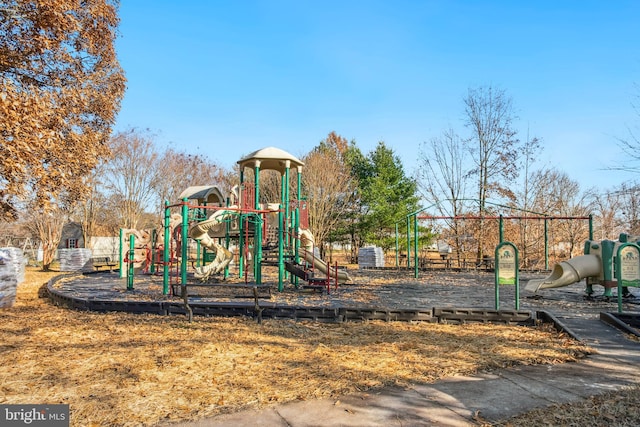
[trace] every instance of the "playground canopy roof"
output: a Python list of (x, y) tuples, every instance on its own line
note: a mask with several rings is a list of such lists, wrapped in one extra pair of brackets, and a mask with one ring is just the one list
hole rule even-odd
[(215, 203), (220, 204), (225, 204), (225, 197), (217, 186), (191, 186), (186, 189), (180, 194), (179, 199), (186, 198), (190, 200), (198, 200), (199, 204), (206, 202), (207, 204), (211, 204)]
[(285, 162), (290, 160), (290, 168), (304, 166), (303, 162), (289, 153), (281, 149), (273, 147), (267, 147), (258, 150), (248, 155), (237, 162), (241, 168), (250, 167), (254, 167), (256, 161), (260, 161), (260, 170), (275, 170), (281, 173), (284, 173), (286, 167)]

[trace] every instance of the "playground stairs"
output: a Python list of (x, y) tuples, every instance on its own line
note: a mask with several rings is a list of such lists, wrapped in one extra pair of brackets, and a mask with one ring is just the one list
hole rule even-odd
[[(262, 266), (278, 266), (278, 247), (273, 245), (264, 245), (262, 251)], [(293, 255), (285, 252), (284, 257), (285, 260), (289, 260), (293, 259)]]
[(267, 246), (263, 246), (262, 251), (262, 266), (278, 266), (278, 250), (277, 246), (275, 247), (269, 245)]
[(288, 272), (302, 280), (308, 283), (301, 288), (305, 289), (311, 289), (321, 291), (327, 290), (328, 294), (330, 291), (331, 281), (326, 276), (316, 277), (314, 271), (307, 268), (303, 265), (290, 261), (285, 261), (285, 268)]

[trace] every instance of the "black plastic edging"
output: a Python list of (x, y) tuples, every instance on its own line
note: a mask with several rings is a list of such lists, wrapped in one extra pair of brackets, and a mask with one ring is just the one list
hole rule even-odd
[(552, 314), (546, 311), (542, 310), (536, 312), (537, 318), (543, 322), (548, 323), (552, 323), (557, 331), (566, 333), (568, 335), (572, 338), (577, 341), (581, 341), (581, 339), (568, 327), (564, 324), (556, 317)]
[[(436, 323), (500, 323), (530, 325), (533, 320), (530, 312), (519, 311), (459, 308), (444, 309), (393, 309), (373, 307), (324, 307), (279, 305), (269, 302), (261, 302), (257, 310), (254, 302), (237, 301), (239, 302), (189, 302), (194, 314), (209, 317), (213, 316), (226, 317), (242, 316), (256, 318), (307, 320), (322, 322), (337, 322), (379, 320), (388, 321), (412, 321)], [(57, 305), (72, 309), (101, 312), (125, 312), (138, 314), (145, 313), (160, 315), (186, 315), (186, 309), (181, 301), (118, 301), (99, 299), (73, 297), (53, 288), (54, 284), (64, 276), (59, 276), (50, 280), (47, 286), (48, 297)]]
[(600, 320), (628, 334), (633, 335), (640, 338), (640, 332), (623, 321), (619, 319), (615, 313), (601, 312), (600, 315)]

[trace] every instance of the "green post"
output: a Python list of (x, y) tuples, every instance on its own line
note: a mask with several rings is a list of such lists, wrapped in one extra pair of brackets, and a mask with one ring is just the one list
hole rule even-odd
[[(199, 267), (201, 266), (201, 256), (203, 256), (201, 253), (201, 242), (202, 241), (198, 240), (196, 242), (196, 266)], [(204, 261), (203, 260), (202, 265), (204, 265)]]
[[(256, 284), (261, 284), (261, 272), (262, 250), (262, 222), (259, 215), (256, 212), (256, 221), (254, 227), (255, 231), (254, 238), (254, 276)], [(254, 191), (255, 193), (255, 209), (259, 210), (260, 206), (259, 201), (259, 188), (260, 160), (256, 160), (254, 169), (255, 187)]]
[(398, 223), (396, 223), (395, 226), (395, 264), (396, 268), (399, 268), (399, 236)]
[(163, 295), (168, 295), (169, 291), (169, 271), (170, 231), (170, 213), (169, 204), (168, 200), (165, 200), (164, 232), (163, 264)]
[(411, 230), (410, 223), (410, 216), (407, 216), (406, 221), (407, 229), (406, 233), (407, 241), (407, 269), (411, 268), (410, 267), (410, 255), (411, 251), (410, 244), (410, 228)]
[(128, 264), (127, 286), (127, 290), (133, 290), (134, 288), (133, 284), (134, 278), (134, 270), (135, 248), (135, 237), (132, 233), (129, 237), (130, 241), (129, 249)]
[(517, 247), (512, 242), (504, 241), (496, 246), (495, 253), (495, 309), (499, 311), (499, 289), (500, 285), (515, 285), (515, 309), (519, 311), (519, 256)]
[[(238, 259), (239, 257), (238, 266), (238, 277), (241, 278), (243, 277), (245, 259), (244, 252), (244, 232), (246, 224), (244, 222), (244, 217), (242, 213), (240, 213), (238, 218), (239, 222), (239, 231), (238, 252), (239, 250)], [(244, 195), (242, 194), (244, 190), (244, 168), (241, 168), (240, 173), (240, 197), (238, 203), (239, 207), (243, 208), (243, 201)]]
[(588, 222), (589, 224), (589, 239), (590, 241), (593, 240), (593, 233), (594, 235), (593, 228), (593, 215), (591, 214), (590, 213)]
[(183, 197), (182, 202), (182, 230), (181, 242), (182, 240), (181, 249), (181, 285), (186, 287), (187, 279), (188, 248), (188, 216), (189, 212), (188, 199)]
[(288, 237), (287, 238), (288, 242), (287, 247), (290, 248), (291, 244), (289, 234), (290, 236), (289, 230), (292, 218), (291, 219), (290, 204), (290, 189), (289, 182), (290, 160), (285, 160), (284, 181), (285, 207), (285, 232)]
[(284, 258), (283, 225), (283, 217), (282, 208), (278, 212), (278, 272), (279, 270), (278, 279), (278, 291), (281, 292), (283, 291), (283, 285), (285, 273), (284, 262)]
[(504, 240), (504, 231), (503, 220), (503, 216), (504, 215), (500, 214), (499, 219), (499, 243), (502, 243)]
[(548, 220), (546, 217), (544, 220), (544, 248), (545, 266), (545, 270), (549, 270), (549, 257), (548, 236)]
[[(300, 262), (299, 254), (300, 250), (300, 241), (299, 237), (300, 225), (300, 209), (302, 197), (302, 166), (298, 165), (296, 169), (297, 173), (297, 199), (296, 218), (295, 229), (293, 234), (294, 244), (294, 251), (295, 261), (298, 265)], [(296, 276), (294, 276), (294, 281), (297, 289), (299, 282), (299, 278)], [(306, 203), (305, 206), (306, 209)]]
[[(299, 217), (300, 213), (299, 211), (299, 207), (296, 207), (294, 211), (294, 241), (293, 250), (294, 248), (294, 257), (296, 264), (299, 264), (299, 254), (300, 240), (297, 236), (300, 229)], [(293, 283), (297, 289), (299, 283), (299, 279), (297, 275), (293, 275)]]
[(238, 277), (242, 278), (244, 274), (245, 252), (244, 246), (249, 243), (246, 243), (244, 237), (244, 231), (248, 224), (245, 224), (246, 215), (241, 213), (239, 215), (239, 241), (238, 241), (239, 259), (238, 271), (239, 271)]
[(297, 166), (297, 198), (298, 202), (301, 200), (302, 196), (302, 168), (301, 166)]
[[(225, 248), (229, 250), (230, 242), (230, 233), (231, 221), (233, 221), (233, 219), (229, 219), (225, 221)], [(224, 279), (227, 279), (229, 275), (229, 269), (228, 265), (227, 265), (224, 270)], [(226, 207), (230, 207), (230, 199), (228, 196), (226, 199)]]
[(414, 265), (414, 277), (418, 279), (418, 270), (419, 264), (418, 251), (419, 247), (418, 230), (418, 220), (417, 215), (418, 214), (414, 215), (414, 256), (415, 260)]

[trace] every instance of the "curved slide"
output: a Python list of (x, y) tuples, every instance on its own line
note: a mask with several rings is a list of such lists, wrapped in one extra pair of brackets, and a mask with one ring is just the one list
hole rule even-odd
[[(313, 251), (314, 241), (313, 234), (307, 229), (300, 229), (300, 238), (303, 248), (302, 249), (304, 260), (313, 265), (314, 269), (318, 270), (322, 273), (326, 275), (329, 268), (329, 275), (332, 280), (336, 275), (335, 268), (329, 265), (322, 259), (314, 255)], [(343, 284), (351, 280), (350, 276), (348, 275), (346, 271), (338, 269), (337, 274), (338, 283)]]
[(208, 249), (216, 252), (216, 257), (211, 263), (203, 267), (196, 267), (194, 276), (204, 281), (208, 279), (213, 275), (221, 272), (226, 268), (233, 259), (233, 254), (227, 249), (218, 243), (208, 235), (209, 231), (219, 226), (223, 221), (228, 212), (224, 210), (220, 210), (215, 212), (209, 219), (195, 224), (189, 230), (189, 237), (200, 241), (201, 245)]
[(530, 280), (524, 290), (536, 292), (540, 289), (561, 287), (570, 285), (579, 281), (585, 278), (599, 275), (601, 271), (601, 261), (599, 257), (595, 255), (583, 255), (559, 263), (555, 265), (551, 274), (547, 277), (543, 279)]

